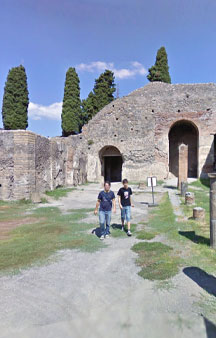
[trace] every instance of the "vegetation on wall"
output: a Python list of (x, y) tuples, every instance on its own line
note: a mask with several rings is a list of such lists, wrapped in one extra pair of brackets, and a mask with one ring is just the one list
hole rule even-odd
[(4, 129), (8, 130), (25, 129), (28, 127), (28, 108), (29, 100), (28, 95), (27, 78), (25, 68), (21, 65), (13, 68), (9, 71), (5, 85), (4, 92), (2, 110), (2, 117), (3, 121)]
[(147, 75), (147, 79), (151, 82), (159, 81), (167, 83), (171, 83), (171, 80), (169, 72), (168, 60), (166, 51), (165, 47), (161, 47), (157, 52), (156, 60), (154, 65), (150, 68), (149, 69), (149, 74)]

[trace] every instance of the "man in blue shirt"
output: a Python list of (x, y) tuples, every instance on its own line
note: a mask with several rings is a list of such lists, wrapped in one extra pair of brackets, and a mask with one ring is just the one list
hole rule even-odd
[[(112, 208), (113, 206), (113, 211), (115, 214), (116, 210), (116, 205), (114, 192), (110, 190), (111, 184), (107, 180), (104, 184), (104, 190), (99, 193), (94, 213), (96, 216), (98, 212), (98, 208), (100, 205), (99, 212), (99, 220), (101, 232), (101, 236), (100, 239), (102, 240), (105, 238), (109, 238), (111, 217)], [(106, 229), (105, 226), (105, 222), (106, 224)]]

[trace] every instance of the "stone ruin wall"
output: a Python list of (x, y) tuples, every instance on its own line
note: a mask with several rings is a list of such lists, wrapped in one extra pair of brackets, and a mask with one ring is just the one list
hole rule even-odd
[(63, 138), (59, 137), (50, 139), (36, 134), (30, 131), (18, 130), (12, 131), (0, 130), (0, 200), (7, 200), (30, 199), (33, 193), (41, 194), (60, 186), (70, 186), (80, 184), (86, 182), (86, 158), (81, 152), (75, 151), (76, 145), (79, 138), (75, 137), (69, 138)]
[(213, 135), (216, 131), (216, 84), (191, 84), (175, 85), (155, 82), (147, 85), (133, 92), (127, 96), (114, 101), (99, 112), (83, 129), (82, 138), (83, 151), (87, 153), (87, 179), (90, 181), (100, 181), (104, 179), (101, 176), (101, 162), (99, 154), (103, 147), (109, 145), (117, 147), (123, 156), (123, 166), (122, 176), (134, 181), (145, 181), (148, 175), (155, 175), (160, 179), (168, 178), (169, 172), (169, 130), (176, 121), (187, 120), (191, 122), (198, 128), (199, 136), (199, 142), (198, 146), (199, 152), (199, 175), (205, 177), (209, 171), (213, 170), (214, 153), (213, 142)]
[(0, 199), (7, 200), (29, 199), (34, 192), (40, 193), (54, 188), (59, 185), (64, 185), (64, 174), (59, 177), (59, 173), (64, 172), (64, 164), (61, 157), (62, 155), (57, 147), (57, 145), (48, 139), (29, 131), (18, 130), (16, 131), (5, 131), (0, 131)]
[(70, 186), (83, 183), (87, 180), (97, 182), (103, 182), (101, 152), (105, 146), (114, 146), (119, 150), (123, 158), (122, 177), (126, 177), (132, 181), (145, 181), (148, 175), (156, 175), (160, 180), (169, 176), (169, 130), (176, 121), (187, 120), (196, 125), (199, 131), (199, 174), (203, 176), (213, 170), (212, 166), (214, 157), (213, 135), (216, 131), (216, 84), (173, 85), (161, 83), (151, 83), (146, 86), (137, 90), (125, 97), (114, 101), (103, 109), (84, 127), (81, 134), (64, 138), (60, 137), (46, 138), (29, 131), (0, 131), (0, 200), (14, 200), (24, 198), (31, 198), (32, 193), (36, 192), (40, 193), (61, 186)]

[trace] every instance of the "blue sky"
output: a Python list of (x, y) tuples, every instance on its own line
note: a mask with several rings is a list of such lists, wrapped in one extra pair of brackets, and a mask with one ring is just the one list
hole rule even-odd
[(0, 0), (0, 97), (1, 105), (4, 86), (8, 71), (12, 67), (24, 64), (27, 73), (30, 102), (29, 113), (29, 129), (46, 136), (61, 135), (61, 125), (60, 116), (66, 70), (71, 66), (76, 67), (80, 78), (81, 96), (84, 99), (93, 88), (94, 81), (107, 66), (115, 71), (116, 82), (119, 86), (120, 96), (126, 95), (133, 90), (147, 84), (146, 71), (154, 64), (157, 49), (165, 45), (168, 55), (172, 83), (216, 82), (216, 0), (210, 0), (57, 0)]

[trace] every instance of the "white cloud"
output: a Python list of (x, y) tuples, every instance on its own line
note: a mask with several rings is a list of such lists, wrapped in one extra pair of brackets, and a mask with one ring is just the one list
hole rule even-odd
[(62, 102), (57, 102), (52, 104), (48, 106), (40, 105), (41, 104), (36, 104), (32, 102), (29, 103), (28, 113), (29, 117), (33, 119), (34, 120), (40, 120), (43, 118), (45, 118), (55, 120), (61, 120), (62, 104)]
[(143, 76), (147, 74), (147, 71), (142, 64), (137, 61), (130, 62), (130, 66), (127, 68), (121, 68), (117, 69), (114, 64), (114, 63), (111, 62), (109, 63), (101, 61), (94, 61), (96, 62), (87, 63), (89, 64), (82, 63), (76, 66), (76, 69), (82, 71), (91, 72), (91, 73), (99, 71), (103, 71), (106, 69), (112, 70), (114, 73), (116, 78), (121, 79), (129, 78), (133, 77), (137, 75), (141, 75)]

